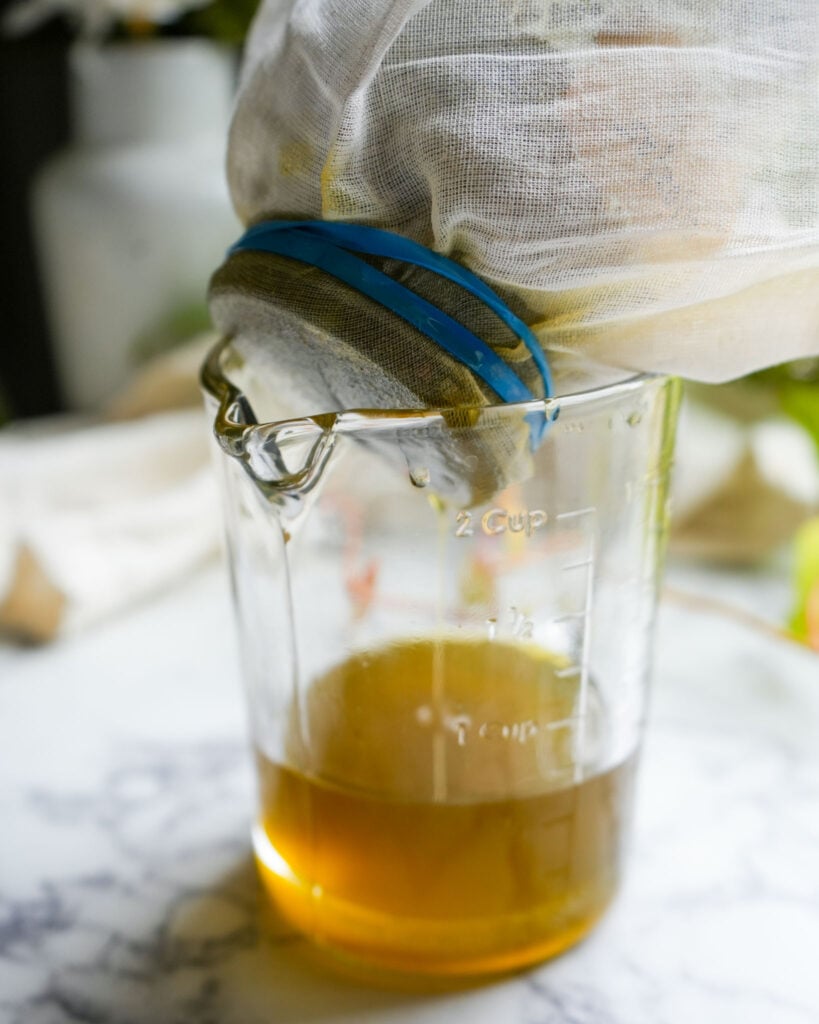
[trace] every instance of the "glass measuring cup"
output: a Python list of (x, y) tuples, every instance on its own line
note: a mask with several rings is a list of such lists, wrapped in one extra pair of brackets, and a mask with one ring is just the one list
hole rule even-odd
[[(556, 954), (582, 937), (602, 914), (618, 888), (646, 702), (657, 583), (667, 521), (667, 487), (678, 398), (674, 380), (643, 376), (549, 401), (451, 411), (352, 411), (261, 422), (265, 397), (254, 397), (254, 376), (224, 341), (211, 353), (202, 377), (219, 444), (231, 569), (259, 784), (259, 811), (252, 838), (263, 881), (282, 913), (319, 945), (388, 973), (468, 978), (515, 969)], [(533, 421), (548, 426), (535, 444)]]

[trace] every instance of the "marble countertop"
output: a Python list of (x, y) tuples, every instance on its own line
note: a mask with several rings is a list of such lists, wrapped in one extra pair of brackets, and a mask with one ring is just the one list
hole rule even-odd
[[(654, 701), (639, 787), (636, 829), (627, 884), (612, 911), (586, 942), (548, 965), (499, 983), (456, 994), (417, 996), (369, 989), (323, 971), (304, 942), (260, 908), (248, 834), (253, 789), (225, 574), (214, 566), (175, 591), (70, 640), (43, 649), (0, 648), (0, 1023), (5, 1024), (419, 1024), (461, 1020), (474, 1024), (817, 1024), (819, 1016), (819, 658), (721, 617), (666, 602), (661, 613)], [(679, 568), (671, 574), (674, 585), (779, 613), (787, 597), (781, 580)]]

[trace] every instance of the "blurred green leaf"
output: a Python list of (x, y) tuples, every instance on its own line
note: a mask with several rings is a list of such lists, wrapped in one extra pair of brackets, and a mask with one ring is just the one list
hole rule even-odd
[(259, 4), (259, 0), (214, 0), (205, 6), (188, 12), (179, 22), (180, 27), (186, 32), (196, 35), (203, 35), (219, 42), (239, 47), (244, 43), (248, 28)]
[(811, 435), (819, 455), (819, 360), (813, 359), (786, 364), (762, 371), (747, 378), (751, 387), (767, 389), (775, 395), (781, 410), (801, 425)]
[(810, 406), (814, 401), (819, 405), (819, 359), (809, 359), (775, 366), (726, 384), (710, 385), (693, 382), (686, 382), (686, 392), (697, 400), (742, 423), (757, 423), (783, 411), (803, 422), (802, 418), (788, 408), (790, 394), (797, 391), (801, 392), (800, 409)]
[(819, 384), (806, 382), (792, 381), (780, 387), (779, 399), (782, 410), (806, 429), (813, 441), (819, 457)]
[(796, 607), (789, 626), (796, 636), (815, 650), (819, 651), (819, 516), (805, 523), (798, 531), (795, 540), (795, 571)]

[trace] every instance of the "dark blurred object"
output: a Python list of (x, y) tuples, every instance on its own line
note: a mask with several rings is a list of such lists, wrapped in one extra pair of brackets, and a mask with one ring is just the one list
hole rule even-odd
[[(65, 144), (69, 135), (66, 80), (68, 33), (55, 22), (30, 37), (19, 39), (0, 38), (0, 137), (4, 149), (0, 165), (0, 222), (3, 226), (4, 241), (0, 251), (0, 318), (4, 338), (0, 350), (0, 403), (4, 415), (11, 417), (36, 416), (60, 411), (62, 406), (51, 354), (52, 349), (44, 311), (30, 223), (29, 190), (32, 177), (48, 156)], [(0, 13), (6, 10), (9, 4), (0, 0)]]
[(235, 46), (243, 45), (251, 21), (258, 6), (259, 0), (214, 0), (204, 6), (195, 8), (187, 13), (172, 30), (183, 35), (190, 34), (203, 36)]
[[(66, 410), (71, 389), (61, 385), (56, 356), (58, 338), (49, 326), (45, 306), (48, 264), (44, 259), (40, 237), (40, 260), (35, 252), (31, 188), (35, 175), (49, 163), (49, 158), (72, 141), (69, 101), (69, 48), (80, 35), (87, 43), (90, 35), (102, 46), (114, 40), (144, 46), (157, 38), (214, 40), (234, 50), (242, 43), (258, 0), (211, 0), (200, 7), (197, 0), (181, 0), (154, 13), (169, 15), (169, 20), (154, 24), (138, 2), (84, 2), (68, 8), (58, 0), (51, 3), (34, 0), (0, 0), (0, 134), (4, 149), (0, 175), (0, 216), (6, 232), (2, 253), (2, 279), (0, 311), (6, 339), (0, 351), (0, 425), (8, 419)], [(70, 245), (82, 243), (72, 232), (66, 236)], [(53, 314), (53, 285), (49, 303)], [(230, 238), (236, 232), (231, 219)], [(216, 255), (207, 267), (216, 266)], [(219, 255), (225, 246), (220, 240)]]

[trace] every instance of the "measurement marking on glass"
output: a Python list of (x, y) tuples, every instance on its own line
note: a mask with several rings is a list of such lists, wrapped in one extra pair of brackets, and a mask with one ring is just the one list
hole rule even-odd
[(581, 674), (581, 666), (577, 665), (572, 665), (565, 668), (555, 670), (555, 676), (560, 679), (564, 679)]
[(579, 561), (566, 564), (563, 566), (563, 570), (566, 571), (585, 568), (591, 566), (593, 562), (592, 558), (587, 558)]
[(582, 620), (588, 617), (588, 608), (586, 607), (578, 611), (568, 613), (552, 618), (551, 622), (558, 624), (575, 620)]
[(555, 521), (564, 521), (596, 514), (596, 507), (591, 506), (585, 508), (559, 513), (555, 517)]
[[(583, 774), (585, 738), (589, 699), (589, 677), (591, 642), (591, 620), (596, 552), (595, 536), (593, 526), (597, 508), (591, 506), (586, 508), (558, 514), (555, 521), (580, 520), (591, 520), (592, 527), (589, 531), (589, 545), (587, 557), (566, 563), (562, 568), (565, 572), (582, 570), (586, 574), (584, 590), (583, 609), (579, 612), (569, 613), (557, 618), (555, 622), (569, 622), (576, 620), (583, 621), (583, 634), (579, 666), (557, 671), (561, 679), (573, 674), (579, 677), (577, 712), (574, 717), (575, 731), (574, 782), (581, 782)], [(555, 723), (556, 729), (563, 723)]]
[(563, 719), (546, 723), (545, 727), (546, 731), (556, 731), (565, 728), (570, 728), (576, 726), (579, 720), (579, 716), (571, 716)]

